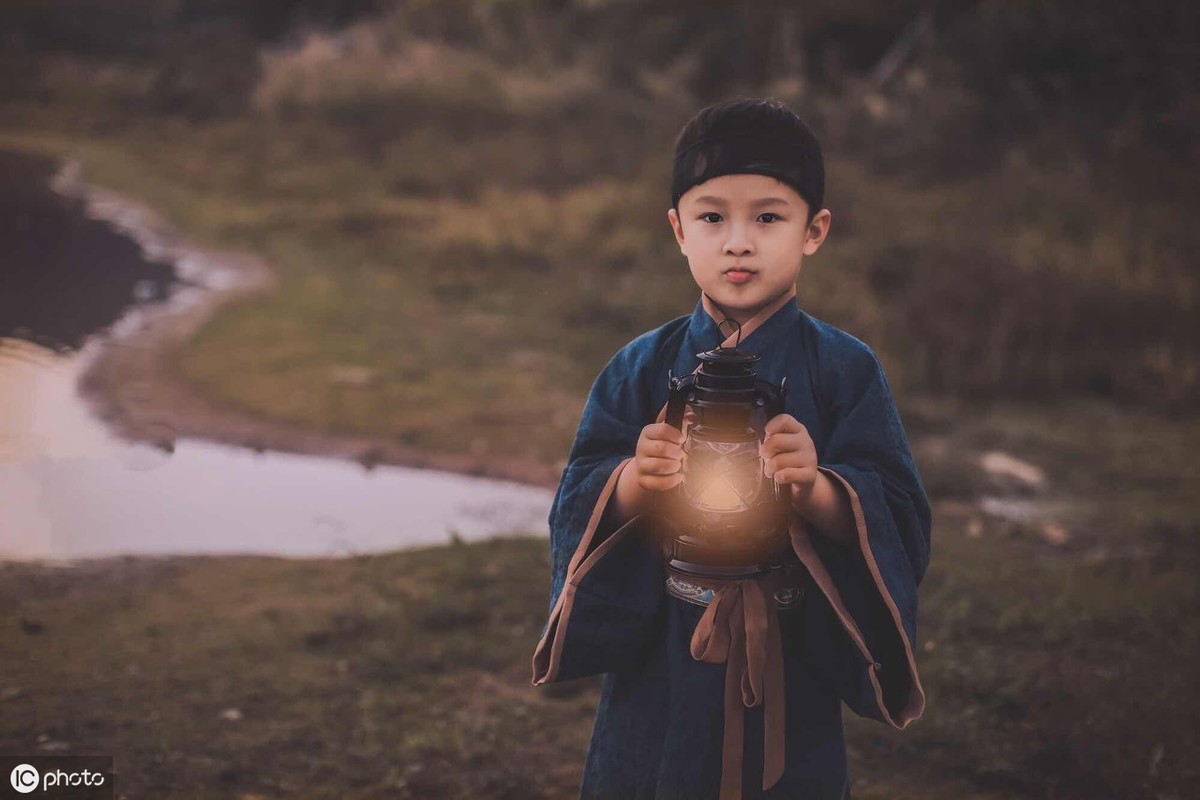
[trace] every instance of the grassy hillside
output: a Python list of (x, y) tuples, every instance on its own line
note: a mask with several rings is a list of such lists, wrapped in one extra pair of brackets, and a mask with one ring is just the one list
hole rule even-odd
[[(800, 277), (800, 300), (808, 310), (861, 336), (881, 353), (897, 394), (947, 395), (978, 402), (1008, 399), (1047, 403), (1091, 396), (1166, 410), (1191, 408), (1198, 396), (1196, 274), (1187, 260), (1198, 234), (1169, 177), (1151, 191), (1107, 166), (1057, 114), (1026, 130), (992, 126), (997, 106), (1016, 102), (961, 50), (978, 35), (976, 16), (940, 12), (930, 35), (886, 84), (826, 61), (762, 85), (749, 85), (730, 61), (723, 82), (702, 83), (721, 56), (684, 47), (703, 31), (670, 15), (648, 15), (637, 40), (656, 46), (643, 57), (615, 47), (637, 17), (605, 5), (550, 14), (536, 4), (503, 12), (464, 2), (457, 18), (433, 8), (398, 6), (333, 32), (314, 30), (268, 41), (227, 36), (226, 47), (252, 47), (258, 65), (222, 58), (219, 69), (241, 77), (214, 87), (154, 48), (136, 58), (35, 50), (21, 56), (38, 65), (36, 89), (10, 93), (0, 112), (6, 142), (84, 156), (89, 178), (142, 198), (206, 241), (262, 252), (283, 276), (280, 293), (221, 315), (181, 356), (178, 368), (201, 392), (228, 404), (328, 431), (366, 432), (421, 446), (504, 454), (517, 446), (542, 459), (562, 456), (591, 378), (614, 350), (634, 335), (691, 309), (696, 293), (665, 222), (670, 146), (681, 123), (715, 93), (774, 93), (809, 117), (826, 142), (833, 227), (828, 244)], [(901, 3), (891, 13), (891, 34), (825, 9), (812, 18), (851, 54), (885, 50), (909, 17)], [(1030, 67), (1020, 74), (1040, 109), (1056, 83)], [(1073, 104), (1076, 124), (1104, 111), (1080, 89)], [(1154, 153), (1148, 127), (1141, 150), (1126, 142), (1122, 164)], [(594, 36), (565, 47), (590, 19)], [(159, 43), (175, 41), (166, 15)], [(1045, 48), (1062, 32), (1048, 21)], [(182, 106), (162, 107), (168, 87)]]

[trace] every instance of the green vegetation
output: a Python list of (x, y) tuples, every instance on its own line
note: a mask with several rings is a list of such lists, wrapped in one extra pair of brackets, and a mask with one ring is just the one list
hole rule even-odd
[[(596, 700), (595, 680), (532, 688), (529, 659), (545, 620), (549, 567), (545, 540), (514, 539), (334, 560), (294, 560), (246, 557), (95, 561), (68, 568), (13, 564), (0, 566), (0, 651), (7, 653), (0, 679), (0, 743), (11, 752), (34, 751), (41, 739), (69, 744), (71, 752), (114, 752), (123, 790), (131, 797), (275, 797), (289, 792), (312, 798), (556, 798), (572, 796), (578, 782)], [(1182, 489), (1196, 481), (1200, 429), (1132, 416), (1113, 440), (1087, 437), (1113, 420), (1102, 406), (1036, 421), (1003, 408), (936, 434), (937, 415), (915, 415), (926, 481), (942, 499), (935, 512), (936, 557), (923, 588), (918, 658), (930, 703), (925, 717), (900, 734), (873, 722), (848, 719), (854, 795), (874, 800), (1185, 798), (1200, 776), (1194, 758), (1200, 737), (1191, 721), (1200, 696), (1187, 665), (1199, 648), (1196, 500)], [(1065, 501), (1078, 510), (1055, 517), (1072, 531), (1069, 540), (1048, 544), (1038, 523), (1015, 524), (982, 515), (964, 500), (1001, 490), (966, 464), (980, 449), (1001, 445), (1021, 457), (1059, 454), (1048, 466), (1048, 501)], [(1105, 493), (1085, 485), (1081, 464), (1106, 463)], [(1154, 458), (1125, 449), (1130, 442), (1146, 443)]]
[[(878, 85), (849, 69), (809, 63), (805, 82), (780, 71), (775, 82), (751, 86), (739, 66), (692, 45), (718, 30), (662, 15), (638, 27), (634, 10), (607, 3), (571, 5), (555, 14), (535, 2), (502, 7), (467, 3), (403, 5), (334, 31), (275, 41), (282, 20), (242, 19), (234, 6), (209, 8), (228, 48), (250, 48), (259, 64), (229, 56), (204, 73), (169, 47), (184, 25), (163, 5), (126, 45), (115, 30), (108, 55), (70, 55), (50, 48), (7, 55), (39, 77), (35, 86), (0, 94), (0, 123), (8, 144), (82, 154), (90, 179), (137, 196), (204, 241), (262, 253), (282, 276), (280, 292), (221, 315), (179, 355), (178, 370), (205, 395), (243, 409), (327, 431), (365, 433), (423, 447), (557, 461), (565, 451), (591, 378), (628, 338), (691, 309), (697, 295), (665, 222), (671, 141), (682, 122), (709, 98), (748, 90), (777, 95), (802, 110), (826, 140), (833, 232), (800, 279), (801, 302), (809, 311), (857, 334), (880, 352), (898, 396), (954, 395), (976, 403), (1011, 398), (1040, 403), (1090, 396), (1161, 409), (1186, 410), (1199, 398), (1197, 279), (1188, 256), (1200, 244), (1177, 170), (1152, 183), (1132, 167), (1152, 169), (1176, 129), (1160, 130), (1182, 87), (1171, 47), (1139, 68), (1161, 82), (1153, 124), (1114, 133), (1110, 153), (1075, 129), (1120, 111), (1088, 84), (1055, 79), (1071, 63), (1015, 66), (978, 41), (984, 21), (1014, 39), (1031, 36), (1022, 14), (1042, 20), (1041, 38), (1023, 44), (1036, 53), (1066, 51), (1088, 64), (1103, 59), (1072, 37), (1067, 21), (1038, 6), (1008, 13), (988, 5), (938, 16), (930, 38), (889, 83)], [(836, 44), (856, 56), (882, 51), (915, 12), (901, 3), (875, 9), (869, 3), (839, 11), (815, 3), (804, 34), (813, 58)], [(1029, 85), (1025, 94), (988, 80), (987, 65), (998, 59)], [(716, 37), (755, 37), (753, 21), (717, 4), (731, 27)], [(1170, 15), (1147, 17), (1141, 36), (1171, 34)], [(1113, 35), (1122, 17), (1115, 11), (1090, 24)], [(27, 22), (32, 44), (49, 34)]]

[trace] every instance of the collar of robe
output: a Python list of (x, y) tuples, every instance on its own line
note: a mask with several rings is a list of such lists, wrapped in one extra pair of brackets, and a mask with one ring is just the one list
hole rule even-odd
[[(760, 327), (774, 316), (781, 309), (790, 303), (794, 306), (797, 293), (795, 283), (788, 292), (773, 301), (741, 325), (739, 331), (735, 331), (726, 337), (721, 343), (721, 347), (733, 347), (744, 342)], [(701, 303), (703, 310), (718, 326), (728, 317), (707, 294), (702, 292), (701, 297)]]

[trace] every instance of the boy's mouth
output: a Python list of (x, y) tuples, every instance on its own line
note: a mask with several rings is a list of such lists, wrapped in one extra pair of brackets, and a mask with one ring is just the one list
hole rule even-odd
[(738, 266), (725, 270), (724, 274), (731, 282), (739, 284), (749, 281), (754, 276), (755, 272)]

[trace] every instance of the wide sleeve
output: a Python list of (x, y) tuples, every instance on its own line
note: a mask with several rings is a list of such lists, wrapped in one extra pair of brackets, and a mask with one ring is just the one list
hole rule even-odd
[(931, 510), (886, 378), (873, 352), (865, 348), (841, 363), (830, 384), (833, 423), (817, 467), (844, 491), (850, 503), (857, 528), (857, 541), (851, 545), (835, 542), (795, 522), (792, 527), (793, 546), (815, 580), (825, 601), (807, 604), (806, 623), (814, 667), (835, 686), (840, 696), (856, 713), (902, 728), (922, 715), (926, 703), (915, 660), (918, 587), (930, 561)]
[(631, 668), (640, 662), (659, 625), (664, 604), (664, 574), (660, 557), (644, 534), (641, 517), (635, 517), (617, 528), (608, 513), (621, 471), (630, 467), (642, 426), (654, 421), (656, 411), (646, 382), (652, 377), (628, 347), (611, 360), (593, 385), (549, 515), (552, 576), (549, 620), (533, 656), (533, 681), (534, 685)]

